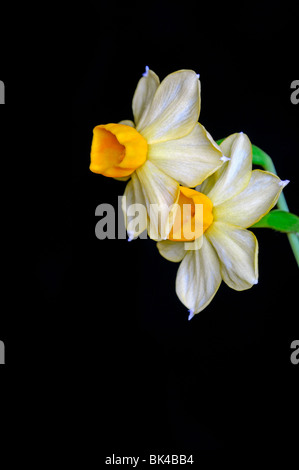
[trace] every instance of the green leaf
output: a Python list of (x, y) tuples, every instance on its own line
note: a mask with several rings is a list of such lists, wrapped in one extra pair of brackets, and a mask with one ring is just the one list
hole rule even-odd
[(287, 232), (288, 233), (292, 232), (299, 233), (299, 218), (297, 215), (281, 210), (272, 210), (267, 214), (259, 221), (251, 227), (255, 228), (269, 228), (283, 232)]

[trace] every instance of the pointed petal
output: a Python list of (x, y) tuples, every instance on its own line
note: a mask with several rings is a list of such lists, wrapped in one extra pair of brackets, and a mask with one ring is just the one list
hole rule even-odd
[(149, 145), (148, 152), (148, 159), (167, 174), (185, 186), (194, 187), (201, 182), (220, 167), (223, 163), (220, 159), (223, 153), (203, 126), (198, 123), (188, 135), (179, 139), (165, 141)]
[(142, 188), (138, 179), (134, 172), (131, 179), (127, 185), (122, 199), (122, 208), (124, 215), (125, 219), (125, 223), (128, 234), (131, 239), (138, 237), (147, 227), (147, 220), (146, 211), (144, 211), (144, 218), (142, 215), (139, 211), (138, 226), (132, 223), (135, 218), (134, 214), (134, 210), (131, 212), (129, 208), (132, 207), (132, 210), (134, 204), (140, 204), (144, 207), (146, 207), (145, 199), (143, 193)]
[(170, 225), (166, 231), (166, 229), (169, 219), (174, 212), (173, 204), (177, 202), (179, 195), (179, 186), (178, 182), (168, 176), (159, 169), (151, 162), (148, 159), (141, 167), (136, 170), (136, 174), (142, 187), (148, 214), (150, 218), (149, 236), (156, 240), (165, 238), (170, 230)]
[(234, 134), (225, 139), (220, 146), (222, 151), (225, 156), (230, 158), (229, 162), (225, 162), (215, 175), (216, 181), (214, 186), (206, 193), (213, 203), (215, 207), (220, 204), (241, 192), (248, 184), (251, 176), (252, 162), (252, 149), (250, 141), (246, 135), (241, 133), (239, 134)]
[(214, 216), (216, 220), (223, 221), (228, 223), (246, 228), (251, 226), (263, 217), (276, 203), (283, 188), (280, 178), (273, 174), (262, 170), (254, 170), (248, 185), (241, 193), (216, 207), (214, 207)]
[(141, 125), (145, 117), (150, 106), (154, 95), (160, 83), (159, 77), (151, 70), (148, 70), (146, 75), (144, 75), (139, 81), (135, 93), (133, 97), (132, 106), (134, 118), (136, 126)]
[(196, 74), (190, 70), (182, 70), (169, 75), (162, 81), (155, 94), (149, 109), (145, 117), (136, 127), (139, 132), (144, 136), (149, 144), (174, 139), (178, 139), (190, 133), (198, 120), (200, 109), (200, 83)]
[(157, 243), (157, 247), (161, 255), (168, 260), (173, 262), (177, 262), (181, 261), (187, 252), (184, 248), (184, 242), (179, 242), (181, 241), (176, 242), (168, 240), (164, 241), (161, 241)]
[(258, 245), (257, 240), (253, 233), (247, 230), (221, 222), (214, 222), (205, 234), (213, 245), (217, 253), (221, 263), (221, 274), (224, 281), (230, 287), (238, 291), (247, 289), (258, 282), (258, 266), (257, 262), (258, 252)]
[[(206, 179), (199, 185), (196, 188), (196, 190), (203, 193), (207, 195), (212, 189), (215, 185), (217, 181), (226, 170), (227, 172), (227, 164), (220, 166), (220, 168)], [(232, 145), (235, 140), (239, 134), (235, 133), (226, 138), (221, 144), (221, 146), (218, 146), (222, 152), (223, 155), (222, 160), (224, 162), (230, 161), (230, 157), (227, 156), (231, 154)]]
[(182, 261), (178, 270), (176, 281), (176, 293), (183, 304), (194, 313), (198, 313), (204, 309), (211, 301), (216, 293), (221, 283), (220, 266), (218, 258), (213, 247), (204, 235), (201, 250), (192, 251), (188, 251), (186, 255)]

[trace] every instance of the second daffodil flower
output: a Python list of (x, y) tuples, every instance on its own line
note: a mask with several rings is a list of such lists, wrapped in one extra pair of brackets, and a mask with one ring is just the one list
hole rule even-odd
[(219, 287), (222, 280), (231, 288), (239, 291), (247, 289), (258, 282), (258, 244), (255, 235), (250, 231), (246, 229), (255, 223), (275, 205), (282, 190), (289, 181), (282, 181), (274, 174), (260, 170), (252, 170), (252, 149), (250, 141), (245, 134), (239, 133), (230, 136), (223, 141), (221, 147), (223, 154), (231, 159), (193, 191), (181, 187), (182, 203), (188, 195), (188, 203), (197, 202), (203, 205), (203, 233), (186, 245), (184, 239), (174, 242), (172, 238), (156, 243), (162, 256), (171, 261), (177, 262), (181, 261), (176, 278), (176, 291), (179, 298), (189, 310), (189, 319), (201, 311), (211, 302)]
[[(99, 125), (95, 127), (92, 142), (90, 171), (106, 176), (126, 180), (130, 179), (126, 187), (123, 200), (123, 209), (130, 238), (135, 238), (147, 228), (150, 209), (154, 205), (159, 208), (160, 213), (152, 211), (150, 222), (150, 237), (158, 240), (165, 237), (164, 227), (168, 226), (169, 221), (180, 195), (179, 183), (187, 187), (194, 187), (199, 184), (220, 167), (225, 159), (220, 149), (202, 125), (198, 123), (200, 108), (200, 84), (198, 75), (190, 70), (183, 70), (170, 74), (160, 83), (158, 76), (147, 67), (137, 86), (132, 103), (134, 122), (126, 120), (116, 124)], [(147, 210), (147, 216), (135, 227), (128, 229), (132, 214), (128, 214), (128, 208), (133, 204), (142, 204)], [(163, 228), (159, 222), (159, 215), (161, 217)]]

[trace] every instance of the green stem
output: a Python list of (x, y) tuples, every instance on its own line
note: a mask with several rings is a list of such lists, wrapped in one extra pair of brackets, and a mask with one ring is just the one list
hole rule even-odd
[[(258, 147), (252, 144), (253, 156), (253, 164), (261, 166), (266, 170), (277, 175), (276, 169), (270, 156), (265, 152)], [(299, 239), (296, 233), (288, 233), (287, 235), (296, 260), (299, 268)], [(277, 207), (282, 210), (289, 212), (289, 209), (283, 192), (281, 192), (280, 196), (277, 203)]]

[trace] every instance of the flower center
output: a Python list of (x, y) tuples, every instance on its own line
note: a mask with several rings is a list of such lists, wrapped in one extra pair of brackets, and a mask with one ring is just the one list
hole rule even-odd
[(213, 205), (210, 199), (205, 195), (195, 190), (180, 186), (180, 194), (177, 203), (179, 206), (175, 216), (173, 225), (168, 237), (169, 240), (176, 241), (192, 241), (198, 238), (206, 231), (213, 221), (213, 212), (212, 214)]
[(95, 173), (102, 174), (109, 177), (123, 177), (131, 174), (146, 161), (148, 147), (147, 142), (143, 136), (139, 133), (133, 127), (121, 124), (108, 124), (96, 126), (93, 131), (93, 139), (91, 149), (91, 159), (90, 170)]

